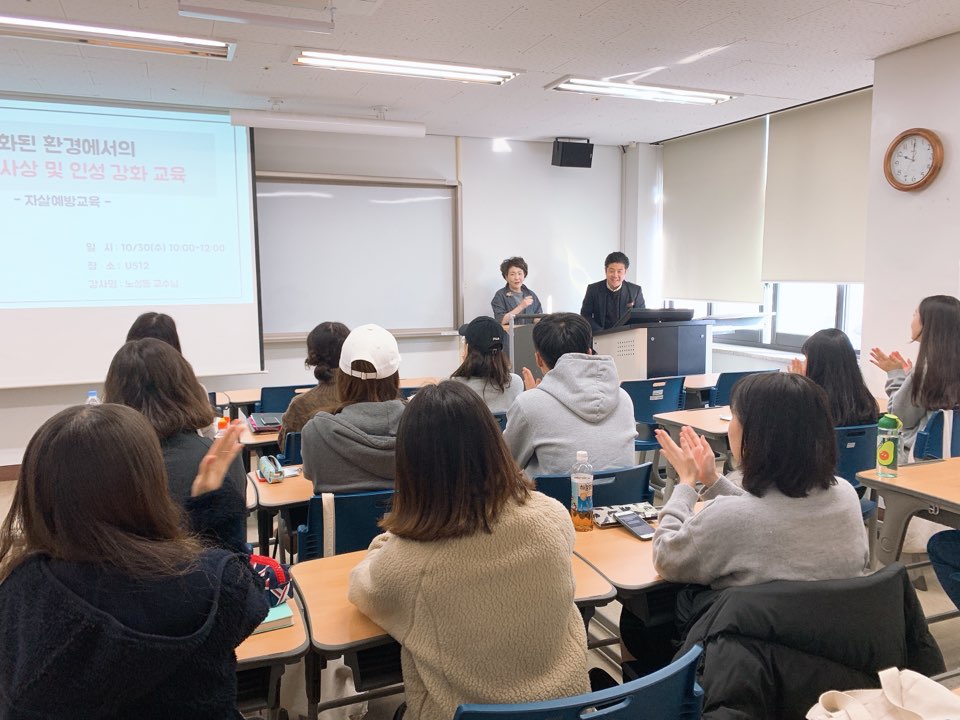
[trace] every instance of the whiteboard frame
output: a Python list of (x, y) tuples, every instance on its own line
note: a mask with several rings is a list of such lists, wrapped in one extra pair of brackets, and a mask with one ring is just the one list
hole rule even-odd
[[(463, 324), (462, 237), (462, 185), (458, 182), (452, 182), (441, 179), (423, 179), (281, 172), (267, 171), (256, 171), (254, 192), (256, 196), (256, 184), (262, 181), (286, 182), (308, 184), (325, 184), (400, 188), (404, 187), (433, 188), (453, 191), (454, 202), (452, 236), (453, 242), (451, 275), (454, 325), (450, 327), (428, 328), (387, 328), (396, 338), (429, 338), (457, 336), (459, 327)], [(278, 344), (305, 341), (310, 329), (300, 332), (262, 333), (264, 344)], [(259, 274), (259, 257), (258, 253), (258, 270)]]

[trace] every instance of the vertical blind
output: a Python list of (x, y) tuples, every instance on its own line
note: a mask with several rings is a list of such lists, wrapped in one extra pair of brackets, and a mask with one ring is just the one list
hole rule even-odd
[(761, 118), (665, 143), (663, 154), (663, 202), (664, 296), (668, 298), (758, 303), (762, 302), (761, 269), (763, 227), (766, 138), (766, 118)]
[(788, 281), (840, 283), (862, 282), (864, 271), (872, 91), (863, 91), (770, 116), (763, 240), (762, 280), (775, 282)]

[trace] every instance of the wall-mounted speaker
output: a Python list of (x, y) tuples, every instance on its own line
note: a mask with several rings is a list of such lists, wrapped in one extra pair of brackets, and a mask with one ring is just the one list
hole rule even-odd
[(594, 145), (587, 140), (580, 140), (557, 138), (553, 144), (552, 165), (563, 167), (579, 167), (590, 168), (592, 164), (593, 149)]

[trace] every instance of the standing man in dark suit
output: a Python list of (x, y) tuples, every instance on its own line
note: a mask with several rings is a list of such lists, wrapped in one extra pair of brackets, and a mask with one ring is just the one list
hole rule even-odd
[(611, 328), (628, 309), (644, 309), (645, 305), (641, 287), (625, 280), (625, 275), (630, 263), (629, 259), (623, 252), (612, 252), (605, 259), (605, 280), (588, 285), (581, 309), (580, 314), (590, 322), (594, 331)]

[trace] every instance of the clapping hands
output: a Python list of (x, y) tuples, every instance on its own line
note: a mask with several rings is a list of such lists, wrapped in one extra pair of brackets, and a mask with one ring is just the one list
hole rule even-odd
[(201, 461), (197, 475), (191, 487), (191, 496), (196, 497), (217, 490), (221, 487), (233, 460), (243, 447), (239, 441), (243, 428), (243, 423), (237, 419), (227, 427), (222, 436), (217, 438)]
[(698, 435), (690, 426), (684, 426), (680, 433), (680, 445), (678, 446), (667, 432), (661, 429), (655, 430), (655, 435), (662, 449), (663, 454), (677, 472), (680, 483), (695, 488), (698, 481), (706, 487), (712, 486), (719, 477), (716, 469), (714, 452), (704, 437)]
[(899, 351), (894, 351), (888, 355), (879, 348), (875, 347), (871, 349), (871, 363), (875, 365), (885, 372), (889, 372), (895, 370), (902, 370), (908, 373), (912, 368), (912, 361), (903, 357)]

